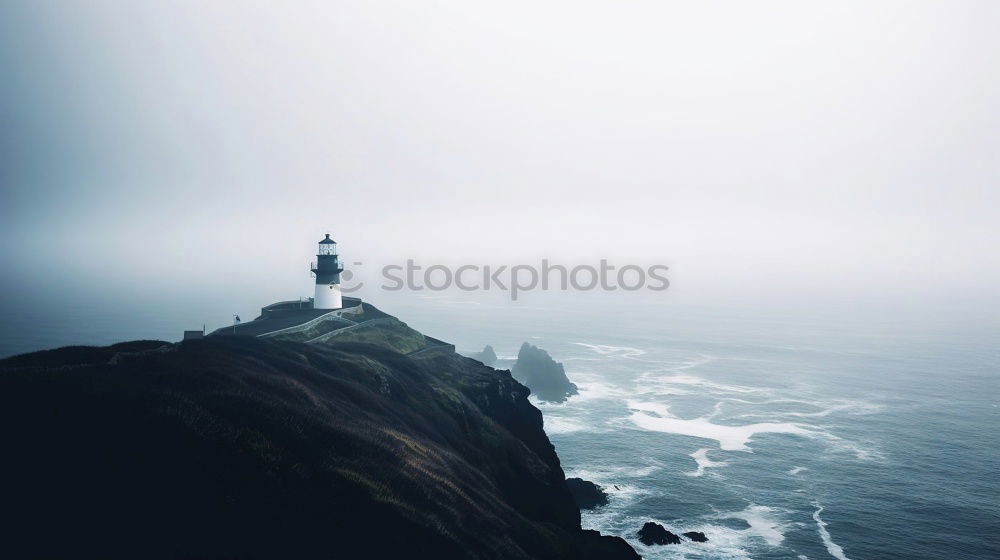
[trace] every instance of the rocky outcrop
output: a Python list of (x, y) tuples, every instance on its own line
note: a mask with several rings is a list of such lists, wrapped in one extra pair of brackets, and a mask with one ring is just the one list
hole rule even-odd
[(586, 509), (593, 509), (605, 505), (609, 503), (608, 497), (602, 487), (591, 482), (578, 478), (569, 478), (565, 481), (576, 503), (581, 510)]
[(703, 532), (691, 531), (689, 532), (684, 532), (683, 535), (689, 539), (695, 542), (707, 542), (708, 540), (707, 536)]
[(678, 544), (682, 541), (679, 536), (667, 530), (660, 524), (651, 521), (644, 524), (644, 526), (639, 530), (638, 535), (640, 542), (646, 545), (655, 545)]
[(315, 344), (234, 336), (215, 336), (174, 345), (152, 341), (97, 348), (74, 347), (0, 359), (0, 438), (4, 443), (3, 507), (19, 514), (7, 521), (0, 549), (5, 557), (197, 558), (320, 558), (639, 559), (624, 540), (581, 529), (579, 512), (554, 449), (543, 429), (541, 412), (528, 401), (529, 390), (509, 375), (448, 351), (403, 355), (393, 347), (398, 329), (364, 343), (337, 337)]
[(482, 351), (468, 356), (479, 361), (485, 365), (492, 366), (496, 363), (498, 358), (492, 346), (486, 345)]
[(530, 388), (533, 394), (543, 401), (558, 402), (563, 402), (569, 397), (578, 393), (577, 386), (567, 378), (563, 365), (552, 359), (547, 352), (537, 347), (525, 342), (519, 350), (517, 361), (511, 369), (511, 373), (516, 379)]

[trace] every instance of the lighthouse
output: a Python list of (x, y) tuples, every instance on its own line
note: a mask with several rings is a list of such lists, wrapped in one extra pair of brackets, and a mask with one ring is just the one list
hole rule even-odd
[(330, 238), (330, 234), (326, 234), (325, 238), (319, 242), (318, 247), (317, 260), (311, 269), (316, 279), (315, 284), (314, 309), (339, 309), (343, 307), (340, 280), (340, 273), (344, 270), (340, 264), (336, 242)]

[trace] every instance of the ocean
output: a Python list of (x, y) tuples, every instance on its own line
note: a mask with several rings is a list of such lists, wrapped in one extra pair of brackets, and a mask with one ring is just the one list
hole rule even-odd
[[(880, 320), (768, 314), (753, 311), (618, 304), (557, 310), (527, 305), (516, 308), (455, 301), (448, 308), (449, 321), (474, 326), (460, 330), (435, 317), (425, 328), (471, 351), (491, 343), (500, 357), (512, 360), (524, 340), (547, 350), (564, 368), (581, 393), (560, 404), (536, 402), (567, 474), (598, 483), (609, 493), (610, 505), (583, 514), (584, 527), (624, 537), (646, 559), (876, 559), (969, 559), (1000, 558), (1000, 372), (996, 330), (957, 324), (922, 324), (889, 317)], [(652, 519), (673, 532), (703, 531), (709, 542), (646, 547), (637, 540), (636, 530)]]
[[(581, 392), (562, 404), (536, 402), (567, 474), (600, 483), (610, 495), (610, 505), (583, 514), (583, 526), (626, 538), (646, 559), (1000, 558), (1000, 378), (996, 330), (972, 325), (853, 318), (645, 304), (571, 305), (506, 304), (420, 295), (374, 303), (427, 334), (456, 343), (460, 351), (473, 352), (490, 343), (508, 365), (523, 341), (536, 344), (562, 363)], [(193, 311), (173, 306), (163, 312), (91, 307), (50, 315), (6, 315), (2, 354), (75, 343), (104, 343), (137, 338), (179, 339), (180, 331), (203, 319)], [(703, 531), (709, 542), (646, 547), (637, 540), (636, 531), (652, 519), (675, 533)]]

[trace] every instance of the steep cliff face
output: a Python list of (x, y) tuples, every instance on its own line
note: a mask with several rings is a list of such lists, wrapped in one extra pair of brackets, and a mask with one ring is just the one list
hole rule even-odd
[(177, 345), (143, 341), (104, 348), (68, 348), (0, 360), (0, 423), (5, 450), (2, 481), (6, 511), (16, 514), (0, 547), (1, 555), (134, 557), (529, 558), (638, 558), (623, 540), (580, 530), (580, 518), (554, 449), (542, 429), (541, 413), (527, 401), (528, 390), (506, 374), (450, 352), (408, 357), (375, 344), (335, 343), (314, 344), (238, 337), (212, 337)]

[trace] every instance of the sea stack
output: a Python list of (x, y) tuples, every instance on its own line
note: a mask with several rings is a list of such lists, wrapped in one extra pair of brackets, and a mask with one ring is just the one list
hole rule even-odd
[(578, 393), (577, 386), (568, 380), (563, 365), (552, 359), (546, 351), (525, 342), (519, 350), (517, 361), (511, 370), (511, 374), (519, 381), (528, 387), (541, 400), (553, 402), (564, 402), (568, 397)]
[(486, 345), (482, 351), (471, 355), (470, 357), (479, 361), (485, 365), (489, 366), (493, 366), (496, 362), (498, 358), (495, 351), (491, 345)]

